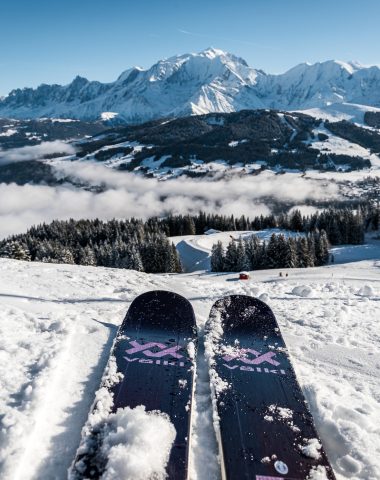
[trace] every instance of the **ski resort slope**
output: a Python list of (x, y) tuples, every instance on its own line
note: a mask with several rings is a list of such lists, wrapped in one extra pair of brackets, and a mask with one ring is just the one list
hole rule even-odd
[(132, 300), (139, 294), (152, 289), (168, 289), (189, 298), (195, 310), (200, 337), (193, 421), (190, 468), (192, 480), (219, 480), (217, 452), (213, 429), (208, 370), (203, 354), (203, 329), (213, 302), (227, 294), (246, 294), (261, 298), (273, 309), (288, 347), (302, 389), (309, 403), (319, 432), (338, 480), (379, 480), (380, 433), (379, 328), (380, 306), (380, 260), (364, 260), (317, 268), (288, 270), (289, 278), (280, 277), (277, 270), (253, 272), (250, 281), (237, 281), (237, 274), (212, 274), (203, 272), (174, 275), (150, 275), (132, 271), (80, 266), (31, 263), (0, 258), (0, 479), (5, 480), (65, 479), (79, 443), (82, 428), (85, 423), (106, 364), (116, 332)]
[(282, 234), (286, 237), (293, 236), (299, 236), (300, 234), (286, 230), (282, 230), (277, 228), (267, 229), (259, 231), (234, 231), (220, 232), (215, 230), (208, 234), (200, 235), (191, 235), (170, 237), (170, 239), (175, 245), (180, 254), (184, 271), (188, 273), (210, 270), (210, 263), (212, 246), (220, 240), (225, 248), (233, 240), (235, 241), (242, 240), (254, 234), (262, 241), (268, 242), (272, 234)]

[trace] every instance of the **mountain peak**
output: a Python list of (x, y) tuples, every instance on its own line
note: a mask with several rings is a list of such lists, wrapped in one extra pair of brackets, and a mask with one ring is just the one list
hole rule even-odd
[(204, 56), (208, 58), (212, 59), (216, 57), (225, 56), (229, 55), (229, 54), (220, 49), (214, 48), (215, 47), (210, 47), (200, 52), (199, 55)]
[(43, 85), (36, 89), (15, 90), (0, 101), (0, 116), (19, 118), (62, 117), (90, 120), (98, 119), (103, 112), (114, 112), (129, 123), (138, 123), (157, 118), (209, 113), (238, 111), (244, 109), (266, 108), (284, 110), (298, 110), (323, 107), (333, 104), (351, 103), (380, 107), (380, 69), (376, 67), (366, 67), (354, 62), (343, 62), (332, 60), (312, 64), (303, 63), (280, 75), (271, 75), (250, 67), (242, 58), (214, 47), (210, 47), (200, 52), (174, 56), (157, 62), (148, 69), (136, 67), (124, 71), (114, 83), (93, 82), (78, 75), (69, 86)]

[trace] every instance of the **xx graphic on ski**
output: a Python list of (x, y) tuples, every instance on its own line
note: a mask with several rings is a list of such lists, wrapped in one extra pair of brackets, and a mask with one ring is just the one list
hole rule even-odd
[(206, 328), (206, 354), (209, 360), (213, 400), (218, 419), (215, 423), (220, 452), (222, 479), (235, 480), (277, 480), (336, 479), (315, 428), (312, 417), (298, 383), (276, 320), (270, 308), (260, 300), (242, 295), (232, 295), (216, 302), (212, 308)]
[[(133, 301), (118, 332), (108, 366), (108, 370), (113, 370), (111, 377), (117, 381), (110, 381), (110, 374), (104, 376), (101, 391), (107, 390), (112, 403), (108, 413), (111, 414), (124, 407), (134, 408), (143, 404), (147, 412), (158, 410), (167, 415), (176, 432), (166, 469), (168, 480), (187, 480), (191, 417), (191, 408), (195, 370), (195, 354), (197, 339), (195, 318), (191, 304), (180, 295), (165, 291), (151, 291), (141, 295)], [(100, 453), (106, 420), (92, 426), (89, 421), (84, 430), (84, 435), (71, 471), (70, 479), (99, 478), (106, 467), (107, 459), (102, 457)], [(96, 402), (91, 416), (96, 417), (99, 407)]]

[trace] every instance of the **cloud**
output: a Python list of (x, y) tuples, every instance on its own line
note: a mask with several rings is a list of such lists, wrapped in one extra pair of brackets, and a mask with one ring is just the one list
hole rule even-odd
[(296, 205), (289, 210), (289, 214), (295, 212), (293, 211), (298, 210), (300, 211), (302, 215), (306, 216), (310, 216), (320, 211), (320, 209), (314, 206), (308, 205)]
[(0, 184), (0, 239), (12, 234), (24, 232), (33, 225), (58, 219), (99, 218), (105, 220), (116, 218), (128, 218), (132, 216), (143, 218), (165, 215), (169, 213), (179, 214), (194, 213), (201, 211), (248, 216), (265, 215), (271, 213), (267, 198), (273, 198), (279, 201), (290, 201), (301, 204), (307, 199), (334, 199), (337, 194), (337, 188), (334, 184), (306, 179), (294, 174), (275, 175), (270, 172), (265, 172), (257, 176), (247, 176), (218, 181), (186, 179), (182, 177), (175, 180), (165, 181), (144, 178), (131, 173), (114, 171), (106, 167), (88, 162), (62, 162), (58, 167), (61, 176), (69, 176), (92, 185), (102, 185), (105, 191), (98, 193), (78, 189), (71, 185), (56, 187), (33, 185)]
[(62, 141), (56, 140), (57, 141), (45, 142), (38, 145), (28, 146), (6, 150), (5, 151), (0, 149), (0, 166), (12, 163), (26, 161), (37, 160), (49, 155), (53, 155), (58, 153), (67, 154), (74, 154), (75, 150), (73, 146)]
[(61, 162), (56, 167), (63, 177), (68, 176), (79, 181), (84, 181), (94, 186), (103, 185), (108, 188), (122, 189), (137, 195), (144, 195), (147, 191), (154, 192), (159, 197), (170, 197), (183, 196), (189, 200), (196, 198), (218, 205), (226, 205), (239, 199), (246, 204), (263, 198), (270, 197), (280, 201), (289, 201), (301, 203), (307, 199), (318, 200), (336, 198), (339, 189), (334, 183), (308, 178), (303, 178), (299, 174), (287, 173), (283, 175), (275, 175), (272, 171), (268, 170), (256, 176), (246, 175), (242, 177), (234, 176), (228, 179), (222, 177), (217, 181), (213, 179), (190, 179), (184, 176), (168, 181), (159, 181), (155, 179), (149, 179), (130, 173), (121, 172), (107, 168), (102, 165), (86, 162)]

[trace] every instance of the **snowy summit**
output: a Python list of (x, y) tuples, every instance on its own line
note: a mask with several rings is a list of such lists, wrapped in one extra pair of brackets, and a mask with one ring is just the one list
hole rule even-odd
[(242, 58), (215, 48), (209, 48), (201, 52), (175, 56), (158, 62), (146, 70), (139, 67), (130, 68), (121, 74), (115, 82), (105, 84), (78, 76), (67, 86), (41, 84), (37, 89), (28, 88), (12, 90), (7, 97), (0, 99), (0, 116), (18, 118), (60, 117), (91, 120), (118, 115), (123, 120), (130, 123), (138, 123), (162, 117), (237, 111), (244, 109), (269, 108), (287, 110), (321, 108), (336, 104), (349, 103), (380, 107), (380, 68), (376, 66), (366, 67), (354, 62), (328, 61), (311, 65), (307, 63), (301, 64), (280, 75), (267, 74), (261, 70), (250, 67)]

